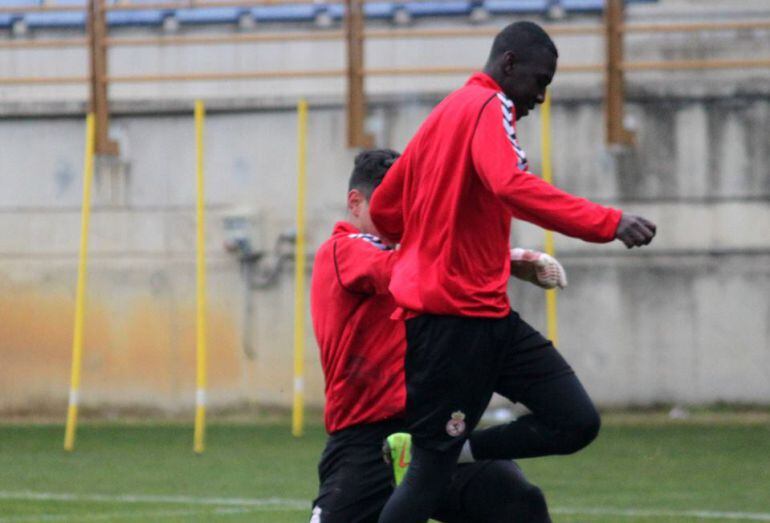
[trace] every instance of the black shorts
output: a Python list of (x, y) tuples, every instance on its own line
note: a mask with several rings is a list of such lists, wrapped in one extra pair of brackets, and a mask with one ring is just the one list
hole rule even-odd
[(411, 433), (415, 444), (423, 448), (444, 451), (460, 446), (478, 423), (494, 392), (498, 392), (514, 401), (529, 387), (573, 372), (570, 366), (547, 339), (520, 318), (516, 312), (511, 311), (509, 315), (501, 319), (424, 315), (406, 321), (407, 348), (405, 366), (407, 391), (406, 414), (407, 432)]
[[(318, 497), (313, 501), (313, 512), (310, 519), (311, 523), (376, 523), (381, 511), (394, 489), (392, 468), (382, 458), (382, 442), (387, 435), (404, 430), (403, 422), (384, 422), (346, 429), (330, 436), (318, 467), (320, 485)], [(458, 465), (450, 484), (433, 518), (446, 523), (484, 521), (484, 516), (492, 504), (500, 502), (505, 497), (498, 494), (501, 486), (507, 486), (507, 491), (522, 492), (533, 487), (526, 480), (518, 467), (511, 461), (485, 461)]]

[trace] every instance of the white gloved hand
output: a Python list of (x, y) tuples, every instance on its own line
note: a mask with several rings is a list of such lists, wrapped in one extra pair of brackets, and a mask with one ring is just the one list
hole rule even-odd
[[(552, 289), (556, 288), (565, 289), (568, 283), (565, 270), (558, 260), (548, 254), (521, 248), (515, 248), (511, 249), (511, 256), (512, 266), (518, 266), (517, 274), (520, 278), (523, 273), (527, 275), (523, 278), (545, 289)], [(529, 268), (534, 269), (534, 273), (529, 272)]]
[(536, 273), (539, 284), (544, 288), (549, 289), (558, 288), (562, 289), (566, 288), (568, 283), (565, 270), (558, 260), (551, 256), (545, 253), (538, 253), (541, 255), (535, 263), (536, 267)]

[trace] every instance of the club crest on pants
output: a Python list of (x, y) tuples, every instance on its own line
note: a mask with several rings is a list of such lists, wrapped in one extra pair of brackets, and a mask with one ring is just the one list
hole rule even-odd
[(451, 414), (451, 418), (448, 422), (446, 426), (446, 430), (447, 434), (453, 437), (460, 436), (466, 431), (465, 415), (463, 412), (458, 410)]

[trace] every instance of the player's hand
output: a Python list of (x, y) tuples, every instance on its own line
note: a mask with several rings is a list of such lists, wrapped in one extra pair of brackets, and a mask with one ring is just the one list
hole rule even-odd
[(650, 244), (656, 233), (656, 225), (650, 221), (640, 216), (624, 213), (621, 218), (616, 231), (615, 238), (623, 242), (628, 249)]
[(511, 250), (511, 271), (513, 275), (519, 278), (530, 282), (545, 289), (564, 288), (568, 285), (566, 273), (562, 265), (553, 257), (547, 254), (536, 251), (518, 248), (515, 248)]

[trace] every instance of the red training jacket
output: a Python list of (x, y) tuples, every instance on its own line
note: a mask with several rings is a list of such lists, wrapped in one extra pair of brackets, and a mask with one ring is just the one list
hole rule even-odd
[(372, 220), (382, 235), (401, 244), (389, 288), (397, 303), (410, 316), (422, 313), (484, 317), (502, 317), (509, 313), (510, 307), (506, 292), (510, 269), (509, 242), (511, 219), (515, 217), (570, 236), (593, 242), (609, 242), (614, 238), (621, 212), (563, 192), (528, 171), (526, 156), (518, 143), (515, 130), (515, 108), (494, 80), (484, 73), (475, 73), (463, 87), (449, 95), (430, 114), (373, 195), (370, 206)]
[(325, 379), (325, 424), (328, 432), (332, 433), (350, 426), (380, 421), (401, 416), (405, 407), (406, 394), (403, 364), (406, 347), (404, 322), (388, 319), (397, 305), (388, 291), (395, 251), (387, 248), (377, 237), (361, 233), (348, 222), (337, 222), (331, 237), (318, 250), (315, 257), (311, 286), (311, 313)]

